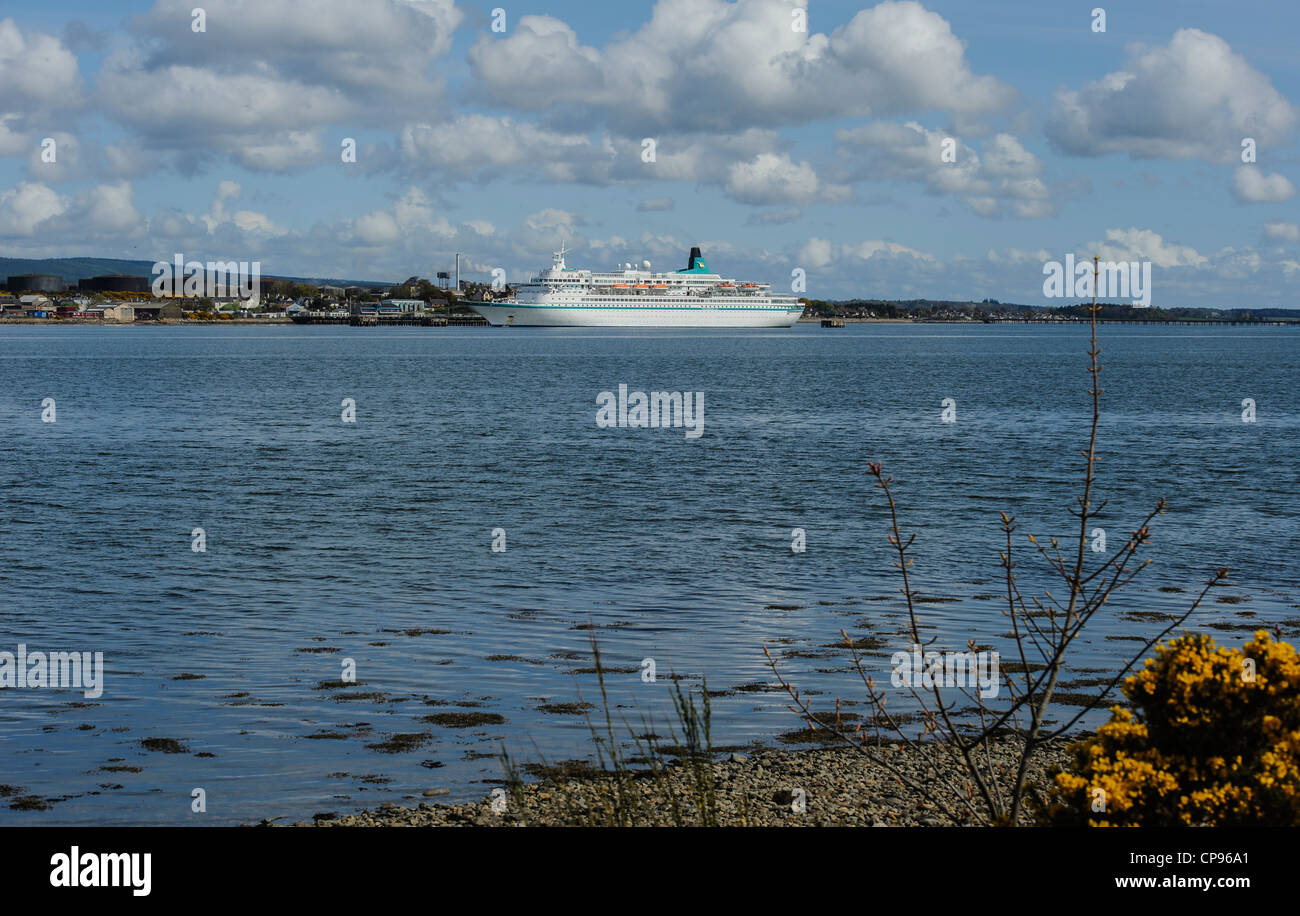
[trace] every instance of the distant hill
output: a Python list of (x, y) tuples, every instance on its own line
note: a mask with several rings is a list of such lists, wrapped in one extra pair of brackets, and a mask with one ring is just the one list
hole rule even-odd
[[(66, 283), (74, 283), (79, 280), (99, 276), (120, 274), (134, 276), (151, 276), (154, 261), (96, 258), (21, 259), (0, 257), (0, 277), (29, 274), (47, 274), (61, 277)], [(262, 279), (280, 279), (315, 285), (374, 287), (387, 287), (398, 281), (362, 281), (333, 278), (307, 278), (264, 273)]]
[[(1010, 313), (1057, 314), (1071, 318), (1086, 320), (1089, 313), (1087, 304), (1058, 305), (1028, 305), (999, 302), (995, 300), (969, 301), (912, 299), (906, 300), (850, 299), (846, 300), (807, 300), (808, 307), (815, 314), (829, 316), (845, 316), (867, 311), (882, 317), (923, 317), (947, 313), (974, 315), (1006, 314)], [(1114, 320), (1164, 321), (1208, 319), (1295, 319), (1300, 316), (1300, 310), (1283, 308), (1248, 308), (1158, 307), (1139, 308), (1126, 303), (1099, 303), (1099, 318)]]

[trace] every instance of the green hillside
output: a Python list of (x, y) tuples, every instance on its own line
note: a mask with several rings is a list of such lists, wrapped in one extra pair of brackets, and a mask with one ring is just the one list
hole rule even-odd
[[(0, 257), (0, 278), (26, 274), (47, 274), (61, 277), (66, 283), (74, 283), (79, 280), (97, 276), (120, 274), (135, 276), (151, 276), (154, 262), (150, 261), (86, 257), (80, 258), (29, 259)], [(316, 278), (287, 276), (263, 272), (263, 279), (275, 278), (316, 285), (375, 287), (390, 287), (394, 281), (362, 281), (333, 278)]]

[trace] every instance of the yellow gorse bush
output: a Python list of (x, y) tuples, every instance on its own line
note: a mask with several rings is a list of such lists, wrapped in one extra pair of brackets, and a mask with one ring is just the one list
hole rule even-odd
[(1123, 692), (1137, 711), (1113, 706), (1111, 721), (1099, 728), (1095, 737), (1070, 746), (1074, 759), (1071, 770), (1057, 774), (1043, 818), (1052, 823), (1103, 826), (1300, 825), (1300, 657), (1289, 643), (1274, 640), (1262, 629), (1242, 649), (1217, 647), (1210, 636), (1189, 634), (1159, 646), (1140, 672), (1125, 680)]

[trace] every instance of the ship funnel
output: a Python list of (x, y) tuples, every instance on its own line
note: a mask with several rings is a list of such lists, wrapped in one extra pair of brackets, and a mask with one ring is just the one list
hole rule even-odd
[(709, 268), (703, 257), (699, 247), (692, 247), (691, 249), (687, 268), (684, 269), (688, 271), (708, 272)]

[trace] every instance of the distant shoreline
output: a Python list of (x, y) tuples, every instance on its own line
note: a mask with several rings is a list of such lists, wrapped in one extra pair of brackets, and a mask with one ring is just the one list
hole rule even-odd
[(40, 318), (8, 318), (0, 320), (0, 327), (12, 325), (61, 326), (89, 326), (127, 328), (131, 327), (241, 325), (288, 325), (294, 323), (288, 318), (240, 318), (216, 320), (166, 319), (121, 322), (91, 318), (44, 319)]
[[(290, 318), (237, 318), (218, 320), (164, 319), (143, 321), (121, 322), (89, 318), (46, 319), (42, 318), (0, 318), (0, 327), (13, 325), (36, 326), (88, 326), (126, 328), (130, 327), (243, 326), (283, 326), (296, 324)], [(848, 324), (918, 324), (972, 325), (1003, 324), (1007, 325), (1040, 324), (1071, 326), (1085, 326), (1087, 321), (1037, 318), (979, 320), (935, 318), (876, 318), (836, 316), (836, 320)], [(1274, 319), (1245, 320), (1215, 319), (1099, 319), (1098, 324), (1138, 325), (1153, 325), (1279, 327), (1300, 327), (1300, 320)], [(804, 317), (797, 320), (796, 325), (818, 325), (823, 319), (819, 317)]]

